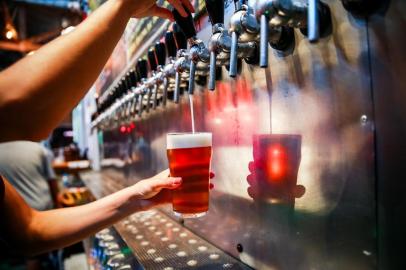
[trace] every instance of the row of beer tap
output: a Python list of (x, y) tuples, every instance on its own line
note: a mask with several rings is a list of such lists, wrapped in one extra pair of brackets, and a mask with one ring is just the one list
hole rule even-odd
[[(195, 84), (205, 85), (208, 77), (208, 89), (215, 90), (216, 80), (221, 79), (222, 67), (226, 67), (230, 77), (235, 78), (241, 70), (242, 60), (251, 65), (258, 65), (263, 68), (268, 67), (268, 43), (274, 50), (283, 51), (292, 49), (295, 41), (294, 28), (298, 28), (307, 37), (310, 42), (316, 42), (321, 37), (327, 35), (331, 25), (330, 11), (327, 5), (317, 0), (257, 0), (254, 8), (249, 6), (247, 0), (234, 0), (235, 11), (230, 19), (228, 29), (224, 23), (224, 0), (205, 0), (206, 7), (212, 27), (212, 34), (207, 45), (197, 37), (192, 15), (189, 13), (187, 17), (182, 17), (175, 9), (173, 13), (175, 21), (170, 30), (166, 32), (162, 42), (158, 42), (148, 51), (146, 59), (139, 59), (134, 67), (129, 69), (127, 73), (98, 99), (97, 111), (92, 120), (92, 127), (97, 127), (101, 129), (109, 129), (140, 119), (143, 115), (160, 106), (165, 107), (169, 100), (178, 103), (181, 95), (186, 91), (190, 94), (194, 94)], [(148, 65), (151, 73), (148, 78)]]

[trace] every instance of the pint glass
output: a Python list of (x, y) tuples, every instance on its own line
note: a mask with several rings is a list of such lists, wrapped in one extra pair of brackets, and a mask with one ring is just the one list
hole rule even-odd
[(209, 182), (210, 166), (212, 151), (212, 133), (171, 133), (167, 135), (167, 151), (170, 173), (171, 177), (182, 177), (182, 182), (181, 186), (173, 191), (172, 204), (175, 215), (185, 218), (190, 218), (201, 217), (208, 211), (209, 197)]

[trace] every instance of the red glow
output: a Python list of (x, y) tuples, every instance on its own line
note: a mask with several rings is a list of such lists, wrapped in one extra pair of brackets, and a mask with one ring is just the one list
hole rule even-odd
[(126, 131), (126, 127), (125, 126), (121, 126), (120, 128), (120, 132), (123, 133), (127, 132)]
[(287, 161), (286, 152), (284, 148), (279, 145), (271, 145), (267, 150), (267, 162), (266, 169), (270, 180), (281, 180), (286, 176), (287, 168)]
[(131, 129), (134, 129), (135, 128), (135, 124), (133, 123), (131, 123), (130, 126)]
[(129, 134), (131, 131), (131, 127), (127, 127), (126, 129)]

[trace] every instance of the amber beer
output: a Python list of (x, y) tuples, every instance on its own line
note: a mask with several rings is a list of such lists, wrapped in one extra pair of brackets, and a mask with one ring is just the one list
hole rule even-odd
[(170, 171), (170, 175), (174, 177), (182, 177), (182, 185), (173, 192), (172, 204), (175, 214), (184, 218), (191, 218), (203, 216), (208, 211), (209, 197), (209, 180), (210, 166), (212, 151), (212, 133), (172, 133), (167, 135), (167, 152)]

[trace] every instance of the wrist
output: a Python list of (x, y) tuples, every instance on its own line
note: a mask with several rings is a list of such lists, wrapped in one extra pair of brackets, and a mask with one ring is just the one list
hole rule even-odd
[(131, 186), (125, 188), (118, 192), (122, 193), (123, 203), (122, 201), (123, 209), (124, 207), (127, 211), (132, 212), (142, 211), (142, 209), (141, 200), (139, 194), (134, 190), (135, 189)]

